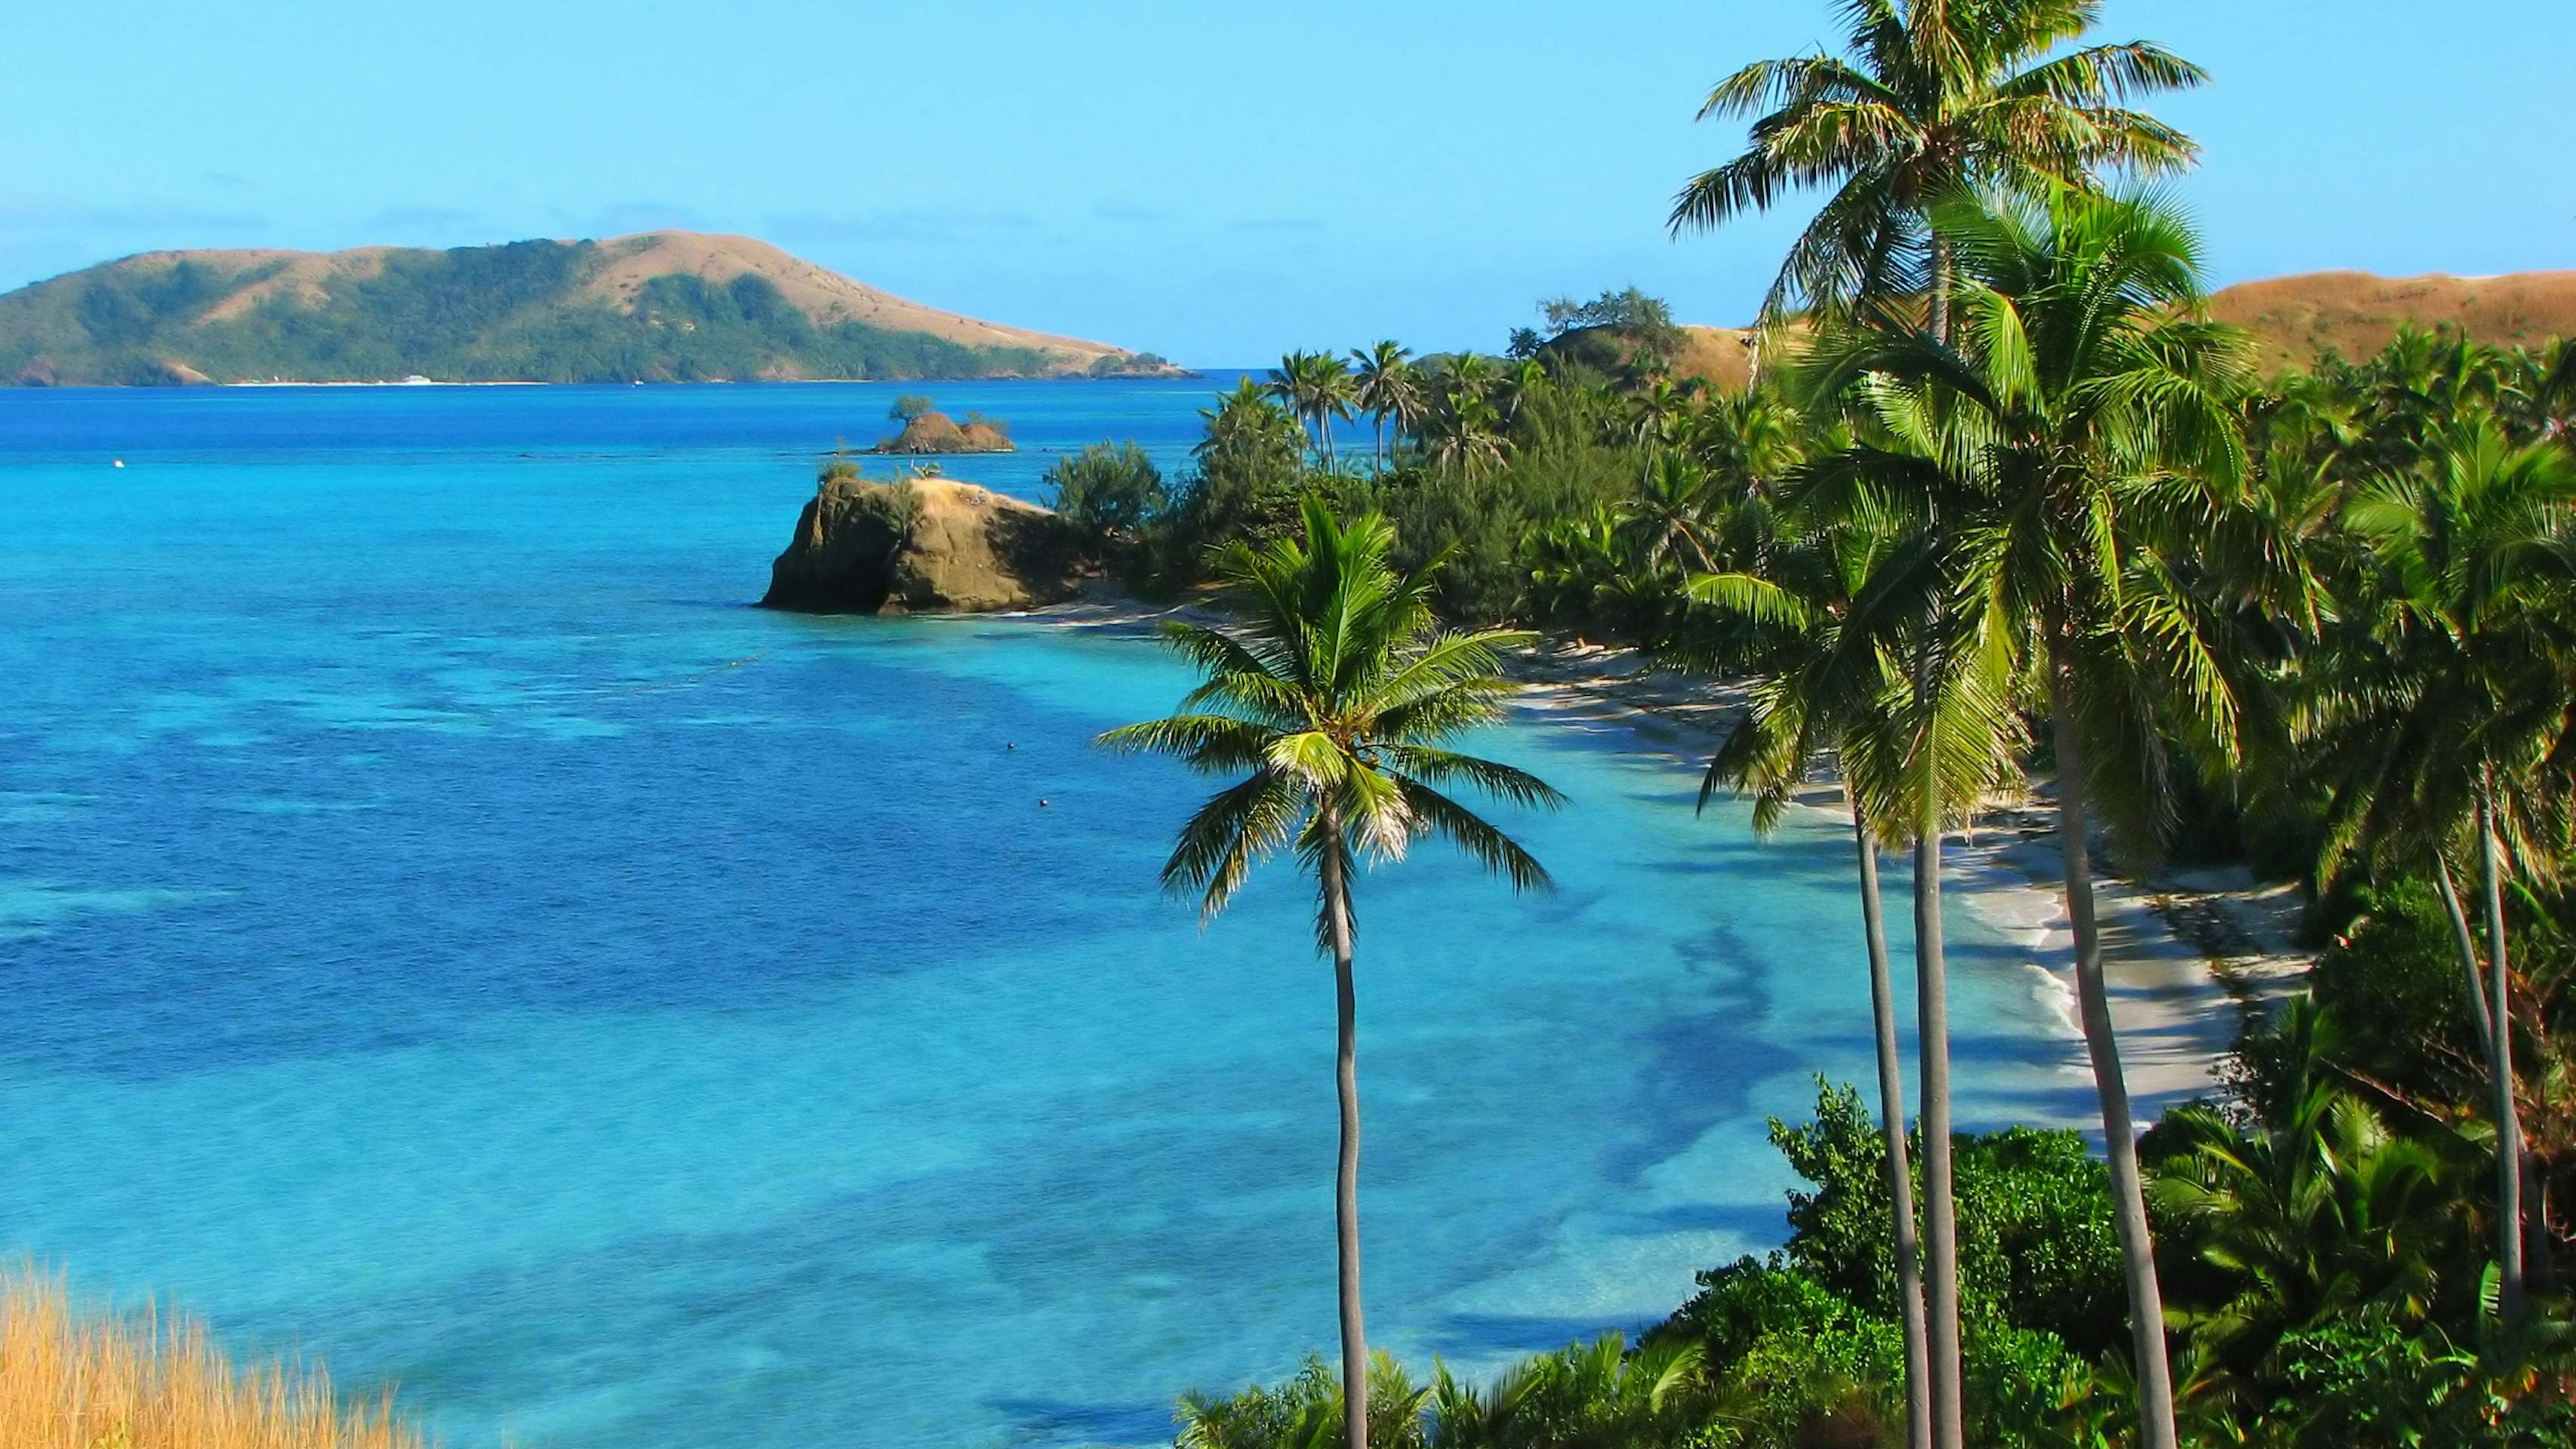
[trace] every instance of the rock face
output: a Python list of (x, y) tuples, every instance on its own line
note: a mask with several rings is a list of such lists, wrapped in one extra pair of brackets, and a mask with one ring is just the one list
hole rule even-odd
[(1069, 525), (1054, 511), (950, 479), (926, 478), (896, 484), (847, 476), (827, 479), (804, 508), (789, 547), (777, 557), (763, 607), (828, 613), (980, 612), (1061, 601), (1076, 592), (1074, 541)]
[(932, 410), (909, 419), (897, 436), (879, 443), (869, 451), (880, 454), (944, 454), (1013, 452), (1017, 449), (1002, 427), (972, 415), (962, 424), (943, 413)]

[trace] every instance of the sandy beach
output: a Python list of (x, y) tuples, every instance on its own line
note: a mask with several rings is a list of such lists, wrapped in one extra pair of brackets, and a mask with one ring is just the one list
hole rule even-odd
[[(2173, 1105), (2218, 1092), (2227, 1055), (2247, 1018), (2293, 994), (2314, 955), (2297, 944), (2302, 897), (2295, 883), (2260, 883), (2241, 867), (2166, 871), (2141, 881), (2113, 873), (2099, 841), (2095, 842), (2095, 892), (2108, 982), (2126, 1076), (2140, 1120), (2150, 1121)], [(1743, 707), (1740, 686), (1660, 670), (1635, 650), (1552, 637), (1510, 659), (1509, 669), (1523, 684), (1520, 707), (1622, 727), (1696, 775)], [(2019, 939), (2061, 993), (2068, 1073), (2091, 1082), (2074, 1008), (2072, 936), (2052, 806), (2043, 779), (2030, 800), (1993, 808), (1971, 832), (1950, 837), (1945, 850), (1946, 901)], [(1123, 599), (1102, 599), (1028, 611), (1020, 617), (1079, 627), (1138, 630), (1169, 617), (1220, 619), (1191, 605), (1163, 608)], [(1839, 788), (1820, 780), (1801, 804), (1845, 823)], [(2090, 1112), (2071, 1109), (2057, 1125), (2087, 1127)]]
[[(2096, 911), (2102, 928), (2105, 970), (2126, 1076), (2140, 1118), (2150, 1121), (2169, 1107), (2219, 1090), (2225, 1059), (2249, 1013), (2264, 1011), (2295, 991), (2313, 956), (2297, 944), (2301, 899), (2296, 884), (2264, 884), (2239, 867), (2162, 873), (2142, 881), (2113, 874), (2099, 840), (2094, 843)], [(1945, 848), (1946, 900), (2013, 934), (2062, 992), (2070, 1071), (2090, 1076), (2074, 1011), (2072, 933), (2049, 782), (2042, 780), (2030, 800), (1989, 810), (1973, 831), (1950, 837)], [(1535, 707), (1637, 721), (1642, 737), (1672, 747), (1678, 762), (1696, 771), (1742, 710), (1740, 687), (1659, 670), (1635, 650), (1549, 639), (1513, 661)], [(1848, 828), (1841, 790), (1822, 780), (1800, 802)]]

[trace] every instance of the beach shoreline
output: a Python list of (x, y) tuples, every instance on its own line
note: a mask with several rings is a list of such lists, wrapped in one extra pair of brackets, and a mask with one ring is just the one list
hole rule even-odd
[[(2148, 1123), (2175, 1105), (2222, 1092), (2226, 1065), (2244, 1024), (2294, 993), (2315, 953), (2299, 945), (2300, 895), (2294, 884), (2262, 884), (2241, 867), (2163, 871), (2140, 880), (2111, 872), (2096, 841), (2094, 886), (2108, 992), (2134, 1109)], [(1506, 671), (1521, 687), (1515, 706), (1532, 714), (1618, 727), (1696, 776), (1744, 706), (1744, 686), (1660, 670), (1638, 650), (1549, 636), (1506, 659)], [(2081, 1078), (2090, 1101), (2091, 1074), (2074, 1006), (2072, 933), (2053, 812), (2044, 781), (2031, 800), (1992, 808), (1971, 830), (1948, 836), (1944, 852), (1946, 899), (2020, 944), (2053, 991), (2067, 1051), (2063, 1069)], [(1123, 598), (1100, 598), (999, 615), (1066, 627), (1142, 633), (1165, 618), (1221, 623), (1222, 616), (1197, 604), (1158, 606)], [(1839, 786), (1822, 779), (1801, 796), (1798, 807), (1849, 830)], [(2089, 1111), (2034, 1124), (2099, 1131)]]

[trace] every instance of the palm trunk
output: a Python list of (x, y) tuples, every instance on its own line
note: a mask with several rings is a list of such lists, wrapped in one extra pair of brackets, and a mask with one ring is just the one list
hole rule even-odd
[(1953, 1181), (1945, 961), (1941, 907), (1941, 830), (1935, 732), (1927, 723), (1924, 746), (1926, 770), (1922, 819), (1918, 822), (1913, 851), (1913, 899), (1917, 962), (1922, 1141), (1928, 1268), (1927, 1345), (1933, 1437), (1935, 1449), (1965, 1449), (1960, 1333), (1956, 1221)]
[(1855, 793), (1852, 800), (1862, 905), (1868, 954), (1883, 1133), (1885, 1138), (1904, 1355), (1909, 1449), (1931, 1449), (1933, 1421), (1931, 1410), (1927, 1334), (1915, 1209), (1907, 1150), (1903, 1088), (1889, 957), (1886, 945), (1876, 846), (1869, 834)]
[(1360, 1126), (1355, 1054), (1355, 995), (1348, 887), (1337, 812), (1327, 807), (1324, 816), (1326, 845), (1321, 857), (1320, 872), (1328, 936), (1336, 970), (1337, 1012), (1336, 1084), (1340, 1127), (1336, 1188), (1339, 1323), (1342, 1349), (1346, 1444), (1352, 1449), (1368, 1449), (1368, 1363), (1362, 1307), (1358, 1197)]
[(2463, 970), (2471, 1012), (2471, 1019), (2481, 1053), (2487, 1057), (2492, 1070), (2494, 1047), (2494, 1030), (2480, 963), (2469, 924), (2446, 861), (2437, 850), (2435, 854), (2436, 880), (2440, 896), (2453, 932), (2455, 949)]
[(1382, 411), (1374, 415), (1375, 440), (1374, 455), (1374, 468), (1376, 472), (1382, 474), (1385, 468), (1386, 455), (1385, 442), (1385, 430), (1386, 414)]
[[(1917, 978), (1925, 1233), (1928, 1240), (1927, 1343), (1933, 1445), (1938, 1449), (1965, 1449), (1956, 1211), (1953, 1174), (1945, 945), (1941, 911), (1942, 803), (1940, 785), (1935, 637), (1940, 614), (1936, 603), (1916, 660), (1915, 697), (1924, 710), (1922, 800), (1913, 848), (1913, 900)], [(1947, 244), (1935, 239), (1931, 320), (1934, 335), (1946, 342), (1950, 278)], [(1927, 525), (1939, 529), (1937, 509)]]
[(2058, 776), (2058, 827), (2075, 948), (2079, 1013), (2100, 1101), (2118, 1237), (2129, 1300), (2142, 1449), (2175, 1449), (2178, 1443), (2163, 1309), (2137, 1154), (2135, 1126), (2103, 978), (2100, 937), (2091, 882), (2080, 733), (2071, 698), (2071, 662), (2054, 646), (2050, 663), (2051, 702)]
[(2491, 777), (2481, 776), (2476, 804), (2481, 856), (2492, 997), (2491, 1063), (2493, 1083), (2498, 1185), (2497, 1244), (2499, 1271), (2499, 1318), (2508, 1330), (2520, 1324), (2524, 1309), (2521, 1143), (2513, 1068), (2508, 956)]

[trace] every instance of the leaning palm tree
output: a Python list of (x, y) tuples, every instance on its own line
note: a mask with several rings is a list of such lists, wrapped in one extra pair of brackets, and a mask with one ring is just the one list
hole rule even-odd
[(1317, 879), (1317, 944), (1334, 959), (1338, 1008), (1336, 1079), (1341, 1128), (1336, 1185), (1344, 1415), (1349, 1449), (1367, 1449), (1369, 1389), (1361, 1294), (1357, 1181), (1360, 1141), (1355, 1049), (1352, 877), (1363, 861), (1396, 861), (1425, 834), (1443, 836), (1517, 889), (1544, 888), (1550, 878), (1526, 849), (1445, 792), (1460, 784), (1523, 806), (1554, 806), (1563, 797), (1524, 770), (1445, 748), (1460, 734), (1496, 719), (1511, 687), (1499, 673), (1499, 653), (1533, 636), (1509, 631), (1448, 632), (1436, 627), (1430, 606), (1435, 565), (1407, 575), (1391, 564), (1394, 529), (1374, 512), (1341, 525), (1321, 500), (1309, 497), (1303, 506), (1304, 532), (1257, 549), (1238, 541), (1218, 553), (1215, 567), (1242, 622), (1239, 631), (1175, 622), (1166, 638), (1207, 675), (1174, 716), (1111, 731), (1100, 738), (1113, 749), (1176, 755), (1198, 771), (1244, 777), (1210, 799), (1185, 824), (1161, 875), (1168, 888), (1198, 895), (1203, 921), (1221, 911), (1258, 862), (1291, 845)]
[(1351, 401), (1371, 419), (1375, 434), (1374, 465), (1382, 473), (1386, 462), (1387, 423), (1391, 417), (1398, 421), (1399, 438), (1406, 425), (1418, 416), (1422, 388), (1420, 376), (1410, 362), (1410, 350), (1391, 340), (1381, 340), (1368, 349), (1353, 349)]
[(2410, 839), (2431, 856), (2460, 959), (2475, 984), (2478, 957), (2443, 848), (2465, 839), (2479, 874), (2487, 952), (2485, 993), (2472, 992), (2472, 1019), (2489, 1059), (2497, 1145), (2499, 1308), (2508, 1325), (2520, 1319), (2524, 1294), (2524, 1209), (2504, 891), (2511, 860), (2527, 875), (2552, 868), (2576, 758), (2576, 457), (2549, 441), (2514, 448), (2496, 418), (2473, 406), (2422, 439), (2423, 463), (2366, 483), (2345, 509), (2345, 528), (2368, 546), (2374, 565), (2350, 609), (2366, 626), (2319, 669), (2314, 719), (2332, 790), (2326, 859)]
[(1838, 0), (1848, 26), (1843, 57), (1818, 54), (1749, 64), (1712, 88), (1698, 119), (1758, 115), (1745, 153), (1692, 179), (1677, 196), (1669, 221), (1672, 230), (1706, 229), (1770, 207), (1790, 191), (1821, 187), (1833, 192), (1794, 244), (1763, 304), (1762, 322), (1775, 325), (1798, 305), (1829, 313), (1899, 293), (1931, 292), (1933, 332), (1945, 334), (1943, 264), (1923, 218), (1933, 201), (1965, 185), (2079, 183), (2099, 167), (2151, 170), (2188, 164), (2198, 148), (2182, 133), (2124, 105), (2131, 97), (2201, 84), (2201, 69), (2150, 43), (2095, 45), (2051, 55), (2098, 23), (2102, 0)]
[(2234, 748), (2236, 698), (2186, 578), (2198, 539), (2242, 500), (2246, 462), (2233, 399), (2250, 378), (2250, 352), (2240, 332), (2193, 319), (2202, 298), (2198, 239), (2176, 208), (2154, 197), (2114, 198), (2063, 187), (2042, 202), (1976, 192), (1937, 205), (1930, 221), (1939, 246), (1959, 260), (1955, 346), (1926, 330), (1869, 332), (1826, 344), (1825, 384), (1859, 379), (1889, 436), (1917, 440), (1962, 487), (1945, 522), (1956, 541), (1966, 596), (2025, 663), (2051, 723), (2057, 775), (2058, 832), (2072, 929), (2079, 1014), (2098, 1092), (2129, 1303), (2143, 1445), (2171, 1449), (2176, 1443), (2164, 1316), (2136, 1149), (2136, 1132), (2106, 992), (2090, 874), (2089, 817), (2097, 807), (2124, 841), (2147, 847), (2172, 816), (2167, 739), (2177, 736), (2219, 755)]

